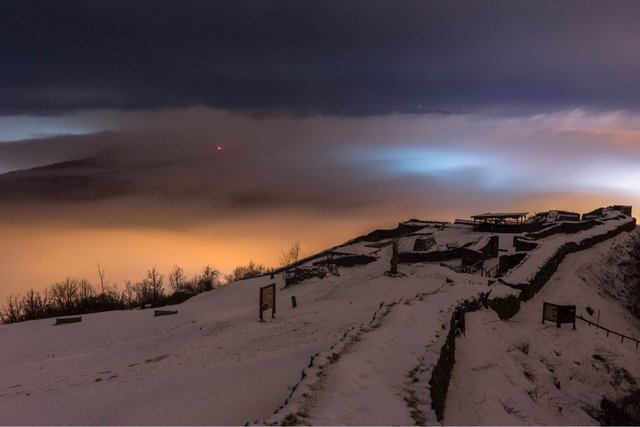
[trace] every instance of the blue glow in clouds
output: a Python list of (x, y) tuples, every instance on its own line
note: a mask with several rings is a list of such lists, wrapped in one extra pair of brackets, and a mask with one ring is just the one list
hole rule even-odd
[(361, 162), (373, 162), (380, 165), (383, 173), (394, 175), (413, 174), (445, 177), (449, 174), (454, 174), (465, 170), (485, 168), (490, 166), (490, 161), (485, 154), (468, 150), (454, 149), (448, 149), (440, 147), (429, 147), (409, 146), (399, 147), (394, 145), (387, 147), (358, 147), (349, 150), (348, 155), (351, 159)]
[(0, 117), (0, 142), (6, 142), (48, 137), (59, 135), (80, 135), (92, 133), (102, 130), (86, 124), (81, 123), (77, 118), (72, 116), (50, 117), (26, 116), (7, 116), (5, 117)]

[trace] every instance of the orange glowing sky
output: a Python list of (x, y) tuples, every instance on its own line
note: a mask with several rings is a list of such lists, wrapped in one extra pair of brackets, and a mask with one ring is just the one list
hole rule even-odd
[[(30, 288), (41, 289), (68, 276), (83, 277), (94, 283), (98, 282), (97, 263), (106, 269), (108, 278), (122, 289), (125, 280), (137, 281), (143, 279), (147, 268), (155, 266), (166, 275), (176, 264), (182, 266), (189, 277), (199, 273), (203, 266), (212, 265), (227, 274), (236, 266), (252, 260), (277, 267), (281, 249), (285, 249), (297, 241), (301, 243), (302, 255), (308, 255), (335, 245), (376, 228), (392, 228), (400, 221), (413, 217), (428, 219), (451, 220), (490, 210), (515, 211), (525, 210), (531, 213), (552, 208), (561, 208), (584, 212), (596, 207), (622, 202), (621, 198), (612, 199), (606, 195), (550, 194), (516, 199), (495, 205), (489, 201), (473, 206), (465, 206), (464, 201), (451, 208), (418, 203), (391, 207), (383, 205), (366, 212), (340, 213), (320, 215), (299, 210), (241, 215), (236, 221), (212, 218), (192, 226), (168, 227), (116, 226), (81, 224), (76, 226), (73, 214), (62, 222), (59, 212), (52, 211), (52, 217), (42, 223), (18, 220), (14, 217), (0, 225), (0, 233), (3, 237), (0, 251), (3, 267), (0, 271), (0, 302), (11, 293), (21, 294)], [(87, 215), (94, 207), (84, 205), (79, 215)], [(125, 206), (134, 207), (136, 203), (128, 201)], [(112, 209), (124, 209), (121, 205)]]

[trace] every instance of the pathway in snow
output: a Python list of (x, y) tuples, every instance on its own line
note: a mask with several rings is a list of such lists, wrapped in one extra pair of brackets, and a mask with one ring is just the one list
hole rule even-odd
[[(441, 282), (439, 287), (429, 292), (425, 292), (384, 305), (371, 323), (349, 333), (334, 347), (333, 351), (319, 354), (312, 363), (314, 367), (303, 380), (306, 384), (277, 415), (266, 421), (276, 423), (288, 417), (294, 417), (286, 421), (318, 425), (402, 425), (437, 421), (431, 408), (428, 382), (447, 336), (452, 310), (464, 299), (477, 298), (481, 292), (487, 292), (489, 288), (481, 285), (450, 284)], [(394, 279), (399, 286), (404, 279)]]
[(438, 295), (429, 296), (429, 302), (414, 300), (403, 301), (393, 306), (378, 327), (362, 335), (361, 341), (357, 342), (327, 370), (327, 379), (310, 414), (309, 421), (316, 425), (346, 424), (351, 425), (409, 425), (414, 423), (407, 405), (411, 385), (410, 371), (422, 363), (428, 366), (435, 364), (447, 331), (443, 328), (452, 314), (450, 310), (443, 311), (436, 307), (446, 307), (449, 301)]

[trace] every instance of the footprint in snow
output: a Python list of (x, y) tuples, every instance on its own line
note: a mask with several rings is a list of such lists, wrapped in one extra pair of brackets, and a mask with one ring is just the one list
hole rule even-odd
[(165, 354), (160, 356), (159, 356), (145, 360), (144, 363), (152, 363), (157, 362), (164, 359), (170, 355), (171, 354)]

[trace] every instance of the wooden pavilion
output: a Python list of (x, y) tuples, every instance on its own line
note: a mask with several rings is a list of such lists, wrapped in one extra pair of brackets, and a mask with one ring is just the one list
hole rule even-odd
[(472, 217), (475, 231), (504, 232), (521, 232), (523, 227), (522, 227), (527, 218), (528, 212), (502, 213), (489, 213), (491, 212), (470, 216)]

